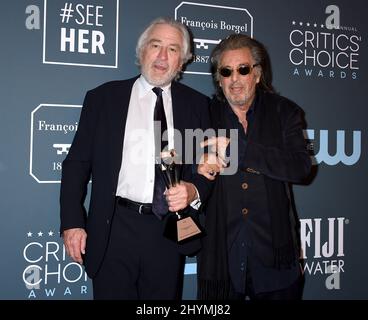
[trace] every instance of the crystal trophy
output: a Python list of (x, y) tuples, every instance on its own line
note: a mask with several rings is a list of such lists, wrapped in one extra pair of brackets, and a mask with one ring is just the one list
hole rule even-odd
[[(197, 223), (189, 213), (184, 210), (180, 210), (174, 214), (170, 214), (167, 220), (164, 232), (164, 236), (180, 244), (202, 236), (203, 234), (203, 230), (199, 223)], [(160, 171), (166, 186), (168, 189), (177, 185), (180, 184), (182, 169), (182, 165), (178, 159), (174, 150), (169, 150), (171, 151), (161, 153)]]

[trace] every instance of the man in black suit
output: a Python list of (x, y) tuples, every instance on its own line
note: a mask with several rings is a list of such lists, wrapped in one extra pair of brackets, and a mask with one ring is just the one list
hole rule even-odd
[[(203, 246), (198, 258), (198, 298), (203, 299), (243, 299), (247, 297), (251, 299), (301, 299), (301, 271), (298, 261), (299, 251), (296, 222), (290, 199), (289, 183), (301, 183), (308, 175), (311, 168), (311, 162), (303, 135), (302, 110), (296, 104), (274, 92), (271, 81), (271, 72), (269, 58), (266, 50), (262, 44), (246, 35), (236, 34), (229, 36), (217, 45), (212, 54), (213, 75), (216, 85), (216, 96), (212, 101), (210, 107), (212, 126), (216, 129), (238, 130), (238, 140), (230, 141), (227, 136), (210, 139), (205, 145), (212, 145), (217, 151), (217, 155), (207, 154), (206, 163), (199, 166), (199, 172), (211, 180), (215, 180), (214, 189), (205, 209), (205, 222), (207, 237), (203, 238)], [(221, 175), (217, 175), (222, 169), (226, 155), (230, 157), (230, 163), (234, 162), (238, 163), (237, 173), (226, 175), (226, 168)], [(236, 155), (227, 155), (227, 146), (236, 143), (239, 151)]]
[[(74, 260), (85, 265), (87, 273), (93, 280), (94, 299), (179, 299), (184, 259), (183, 250), (174, 242), (162, 236), (166, 219), (173, 212), (190, 207), (198, 208), (198, 202), (206, 198), (209, 183), (189, 165), (184, 165), (182, 182), (159, 196), (166, 197), (168, 210), (161, 212), (153, 210), (154, 191), (158, 177), (155, 173), (155, 140), (156, 130), (154, 123), (157, 105), (164, 109), (160, 122), (168, 128), (168, 148), (173, 149), (177, 131), (184, 137), (184, 129), (205, 128), (209, 125), (207, 97), (196, 91), (175, 81), (186, 62), (191, 58), (189, 33), (183, 24), (171, 19), (159, 18), (152, 22), (139, 38), (136, 50), (141, 75), (132, 79), (106, 83), (88, 92), (85, 98), (78, 129), (68, 155), (63, 163), (61, 190), (61, 230), (67, 252)], [(88, 216), (83, 204), (87, 191), (87, 185), (92, 177), (92, 186)], [(192, 251), (199, 248), (191, 247)]]

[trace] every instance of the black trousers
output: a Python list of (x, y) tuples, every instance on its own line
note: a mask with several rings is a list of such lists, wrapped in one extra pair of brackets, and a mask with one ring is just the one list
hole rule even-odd
[(245, 294), (236, 293), (232, 288), (231, 293), (231, 299), (236, 300), (245, 300), (247, 297), (251, 300), (301, 300), (303, 292), (303, 278), (301, 274), (296, 281), (289, 286), (280, 290), (265, 292), (256, 293), (253, 286), (253, 282), (251, 269), (248, 264), (246, 274), (246, 283)]
[(248, 296), (250, 300), (302, 300), (302, 280), (303, 279), (299, 278), (289, 286), (283, 289), (274, 291), (268, 292), (255, 293), (252, 285), (252, 281), (247, 281), (246, 292), (246, 296)]
[(183, 281), (184, 261), (184, 256), (179, 254), (175, 243), (162, 236), (164, 223), (153, 215), (143, 215), (130, 209), (117, 204), (112, 224), (112, 228), (108, 247), (101, 267), (93, 281), (94, 299), (152, 300), (163, 300), (180, 299)]

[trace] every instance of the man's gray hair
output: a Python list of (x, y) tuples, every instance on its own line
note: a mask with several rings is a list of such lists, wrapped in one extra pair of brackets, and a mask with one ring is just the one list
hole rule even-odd
[(137, 64), (141, 66), (141, 59), (144, 47), (147, 45), (148, 40), (151, 30), (157, 25), (162, 24), (166, 24), (171, 26), (177, 29), (182, 35), (182, 39), (181, 58), (182, 64), (186, 63), (192, 58), (191, 47), (191, 38), (188, 30), (186, 26), (179, 22), (169, 17), (159, 17), (150, 23), (150, 24), (143, 32), (140, 36), (137, 43), (136, 50)]

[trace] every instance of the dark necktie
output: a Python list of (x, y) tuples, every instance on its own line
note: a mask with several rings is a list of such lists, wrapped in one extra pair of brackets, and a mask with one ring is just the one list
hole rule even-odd
[(162, 89), (158, 87), (155, 87), (152, 89), (157, 96), (157, 98), (154, 111), (154, 125), (155, 147), (155, 155), (156, 157), (160, 157), (160, 153), (164, 148), (167, 144), (167, 141), (163, 141), (162, 139), (162, 135), (167, 129), (167, 124), (164, 107), (163, 102), (162, 93)]
[(162, 141), (162, 135), (167, 129), (167, 125), (162, 96), (162, 89), (158, 87), (155, 87), (152, 89), (157, 96), (154, 112), (154, 127), (155, 149), (155, 159), (158, 161), (155, 165), (155, 177), (153, 197), (152, 206), (152, 211), (158, 218), (162, 219), (162, 217), (168, 213), (168, 207), (166, 199), (164, 195), (165, 189), (165, 184), (162, 175), (161, 171), (160, 166), (161, 159), (160, 154), (167, 144), (167, 141)]

